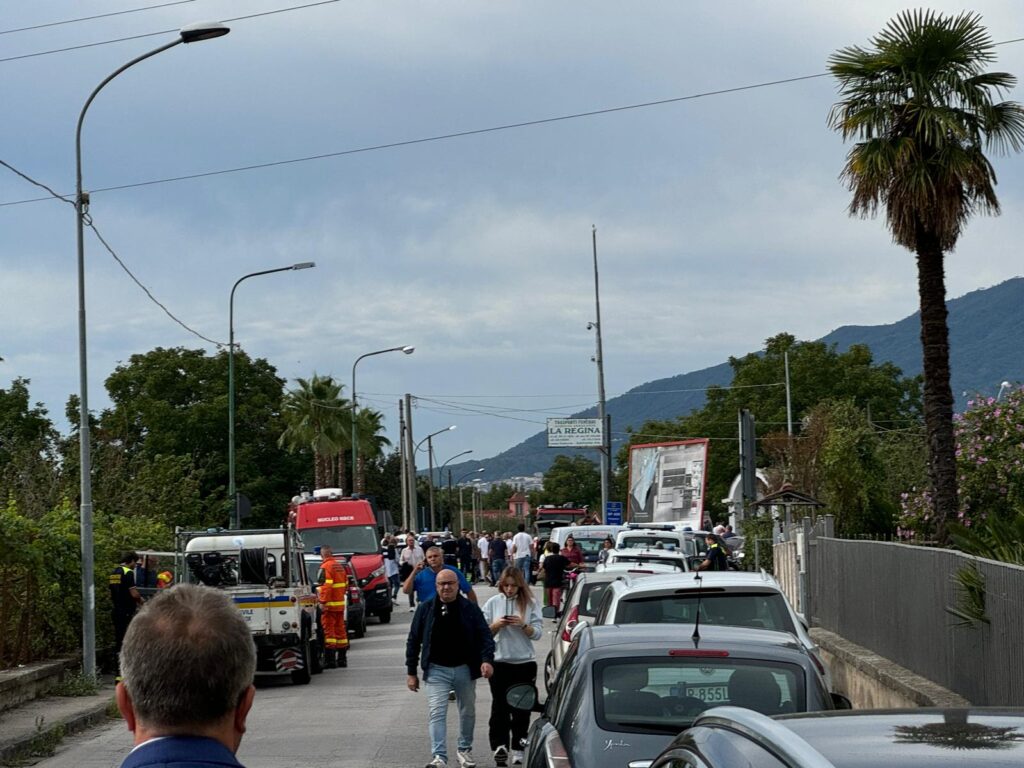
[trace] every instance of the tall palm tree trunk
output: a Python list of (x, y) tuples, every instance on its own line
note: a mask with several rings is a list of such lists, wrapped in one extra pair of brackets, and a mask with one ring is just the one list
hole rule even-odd
[(919, 230), (917, 240), (918, 283), (924, 379), (923, 406), (929, 449), (929, 476), (932, 486), (932, 504), (936, 516), (938, 541), (944, 545), (948, 540), (948, 524), (956, 519), (959, 506), (955, 454), (955, 441), (952, 417), (954, 402), (950, 384), (949, 349), (949, 337), (945, 296), (943, 254), (938, 238), (931, 234)]

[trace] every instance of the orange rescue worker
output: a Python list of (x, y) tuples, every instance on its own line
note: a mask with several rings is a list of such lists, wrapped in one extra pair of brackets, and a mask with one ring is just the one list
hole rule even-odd
[(330, 668), (347, 667), (347, 652), (349, 644), (345, 623), (345, 612), (348, 584), (347, 570), (333, 557), (331, 548), (327, 545), (319, 547), (322, 562), (318, 576), (318, 598), (322, 608), (322, 625), (324, 633), (325, 655), (325, 667)]

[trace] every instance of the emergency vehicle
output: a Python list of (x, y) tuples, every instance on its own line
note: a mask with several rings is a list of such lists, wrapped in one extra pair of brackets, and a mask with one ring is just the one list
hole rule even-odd
[(304, 565), (303, 542), (293, 527), (275, 529), (239, 530), (176, 531), (176, 550), (179, 580), (222, 590), (227, 593), (248, 625), (257, 648), (257, 675), (290, 675), (294, 684), (308, 684), (310, 676), (323, 671), (324, 649), (316, 618), (317, 598)]
[(329, 545), (335, 555), (343, 555), (354, 567), (364, 597), (365, 609), (368, 614), (377, 616), (382, 624), (390, 623), (393, 605), (385, 570), (377, 519), (372, 504), (365, 498), (345, 497), (339, 488), (326, 488), (300, 494), (292, 499), (289, 517), (301, 535), (307, 550), (313, 552), (316, 546)]

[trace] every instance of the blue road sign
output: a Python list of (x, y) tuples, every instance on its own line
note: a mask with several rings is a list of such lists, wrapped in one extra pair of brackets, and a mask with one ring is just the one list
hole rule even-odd
[(610, 501), (606, 503), (604, 520), (606, 525), (622, 525), (623, 506), (622, 502), (616, 502)]

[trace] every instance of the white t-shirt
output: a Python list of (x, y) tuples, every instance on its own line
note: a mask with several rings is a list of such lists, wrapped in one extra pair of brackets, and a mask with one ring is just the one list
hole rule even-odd
[(512, 543), (512, 553), (513, 559), (519, 559), (529, 556), (531, 552), (532, 537), (524, 531), (520, 531), (513, 536)]
[(488, 559), (488, 550), (489, 544), (488, 540), (484, 536), (480, 536), (477, 541), (478, 546), (480, 554), (480, 559), (484, 560)]

